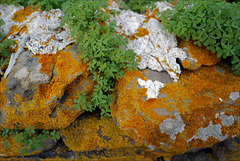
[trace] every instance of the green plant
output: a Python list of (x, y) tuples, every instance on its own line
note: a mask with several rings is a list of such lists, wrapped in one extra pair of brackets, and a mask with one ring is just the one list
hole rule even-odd
[(204, 45), (209, 50), (213, 53), (217, 52), (217, 56), (225, 59), (227, 58), (231, 58), (232, 68), (236, 74), (240, 75), (240, 8), (239, 4), (233, 3), (228, 3), (224, 1), (219, 0), (211, 1), (204, 0), (200, 1), (199, 0), (190, 2), (183, 1), (177, 4), (173, 11), (169, 9), (162, 13), (161, 14), (160, 18), (165, 29), (167, 29), (170, 33), (174, 32), (178, 36), (182, 38), (186, 38), (188, 41), (191, 37), (199, 46)]
[(114, 100), (113, 95), (109, 93), (113, 90), (114, 80), (119, 78), (119, 76), (123, 76), (124, 67), (130, 70), (133, 68), (137, 69), (137, 63), (135, 60), (135, 53), (131, 50), (125, 50), (121, 48), (127, 45), (127, 39), (124, 38), (115, 33), (115, 28), (113, 28), (117, 25), (113, 22), (105, 23), (110, 18), (111, 14), (115, 16), (116, 12), (106, 13), (101, 10), (101, 7), (107, 7), (105, 0), (93, 1), (87, 1), (82, 0), (78, 1), (70, 1), (66, 2), (63, 6), (63, 12), (66, 12), (65, 16), (62, 19), (62, 26), (66, 23), (70, 26), (71, 35), (76, 38), (76, 43), (78, 46), (78, 51), (81, 52), (81, 57), (84, 63), (87, 63), (88, 67), (87, 69), (93, 74), (93, 80), (97, 83), (94, 87), (94, 92), (89, 99), (84, 91), (78, 95), (78, 99), (74, 101), (76, 103), (74, 107), (78, 108), (80, 111), (80, 106), (87, 111), (94, 111), (97, 107), (101, 109), (101, 114), (103, 117), (110, 116), (111, 111), (109, 107)]
[(122, 7), (123, 5), (125, 9), (130, 9), (135, 12), (139, 13), (143, 13), (147, 9), (154, 3), (162, 0), (128, 0), (126, 1), (124, 3), (124, 1), (121, 3)]
[(49, 10), (59, 8), (61, 9), (62, 4), (66, 1), (64, 0), (3, 0), (0, 2), (1, 4), (5, 4), (9, 5), (13, 4), (17, 6), (25, 6), (23, 7), (30, 6), (36, 6), (34, 5), (41, 6), (39, 7), (43, 10)]
[[(4, 128), (2, 132), (2, 135), (4, 138), (5, 139), (9, 137), (9, 135), (13, 135), (13, 139), (17, 140), (14, 142), (22, 144), (21, 145), (21, 148), (19, 148), (19, 152), (18, 150), (20, 156), (24, 157), (24, 154), (28, 154), (29, 153), (28, 150), (36, 150), (43, 146), (44, 141), (49, 138), (53, 139), (55, 141), (59, 139), (60, 139), (60, 134), (59, 132), (54, 130), (52, 132), (44, 130), (35, 130), (34, 127), (33, 125), (31, 128), (26, 128), (26, 129), (22, 131), (18, 131), (17, 129), (12, 129)], [(8, 150), (10, 148), (10, 144), (6, 141), (3, 142), (3, 143)]]
[[(155, 5), (152, 5), (156, 2), (166, 1), (164, 0), (124, 0), (126, 1), (122, 1), (120, 5), (123, 6), (124, 9), (130, 9), (135, 12), (139, 13), (143, 13), (144, 12), (149, 8)], [(175, 0), (168, 0), (168, 2), (172, 2)]]
[[(5, 40), (0, 43), (0, 70), (2, 66), (6, 64), (8, 64), (8, 59), (10, 58), (11, 54), (8, 49), (9, 47), (10, 46), (14, 44), (14, 40), (5, 39)], [(0, 39), (3, 39), (5, 37), (4, 34), (0, 33)], [(4, 22), (1, 18), (0, 20), (0, 25), (1, 27), (4, 23)]]

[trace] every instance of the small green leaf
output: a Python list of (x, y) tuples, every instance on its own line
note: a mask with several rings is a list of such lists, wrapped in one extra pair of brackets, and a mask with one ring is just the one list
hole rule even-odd
[(9, 142), (5, 141), (3, 143), (6, 148), (9, 149), (10, 147), (10, 146)]

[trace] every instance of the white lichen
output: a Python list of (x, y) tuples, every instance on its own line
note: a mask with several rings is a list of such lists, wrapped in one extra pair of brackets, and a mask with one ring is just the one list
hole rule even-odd
[(236, 101), (240, 96), (239, 97), (239, 92), (232, 92), (229, 97), (231, 100)]
[(222, 121), (222, 125), (229, 127), (230, 126), (234, 123), (234, 117), (232, 116), (225, 115), (225, 113), (223, 112), (219, 113), (221, 114), (217, 113), (216, 112), (215, 117), (218, 118), (219, 117)]
[(220, 141), (222, 141), (228, 138), (228, 137), (227, 133), (224, 137), (221, 131), (221, 127), (223, 127), (219, 124), (213, 125), (211, 120), (209, 124), (206, 128), (199, 128), (197, 134), (195, 135), (191, 138), (186, 141), (189, 142), (193, 139), (200, 139), (204, 141), (206, 141), (211, 137), (213, 137), (219, 140)]
[(12, 25), (16, 25), (17, 29), (7, 38), (16, 41), (16, 45), (11, 47), (14, 49), (18, 48), (17, 52), (12, 54), (10, 60), (9, 65), (5, 73), (4, 77), (6, 78), (9, 73), (16, 62), (18, 57), (26, 48), (34, 54), (50, 54), (48, 53), (54, 54), (58, 51), (62, 50), (68, 45), (75, 41), (75, 40), (71, 38), (70, 31), (66, 25), (62, 28), (60, 27), (61, 21), (61, 17), (64, 15), (62, 11), (58, 9), (54, 9), (48, 12), (46, 11), (38, 11), (34, 12), (29, 16), (22, 22), (15, 22), (11, 20), (15, 12), (24, 7), (19, 7), (0, 5), (0, 19), (3, 19), (5, 23), (1, 28), (1, 31), (4, 31), (5, 35), (8, 32)]
[(165, 87), (165, 84), (162, 83), (158, 81), (154, 81), (154, 82), (151, 80), (143, 81), (145, 80), (139, 79), (138, 80), (139, 85), (144, 87), (147, 88), (147, 93), (146, 91), (147, 97), (147, 99), (153, 98), (157, 98), (158, 94), (159, 94), (159, 90), (164, 87)]
[(18, 71), (15, 73), (14, 77), (18, 79), (22, 79), (27, 77), (29, 73), (27, 69), (27, 67), (24, 67), (22, 68)]
[[(147, 23), (144, 23), (144, 20), (146, 20), (146, 15), (139, 14), (134, 12), (130, 10), (122, 10), (121, 13), (114, 18), (112, 16), (111, 20), (116, 22), (117, 25), (122, 27), (116, 27), (116, 31), (120, 34), (124, 34), (129, 36), (133, 35), (138, 32), (137, 29), (140, 28), (144, 28), (150, 33), (142, 37), (137, 37), (133, 40), (128, 39), (127, 49), (133, 49), (136, 54), (141, 57), (141, 61), (137, 64), (139, 69), (145, 69), (147, 68), (161, 72), (162, 71), (166, 71), (175, 82), (177, 82), (179, 78), (179, 74), (181, 73), (180, 65), (178, 64), (176, 60), (179, 59), (182, 61), (187, 58), (186, 52), (182, 49), (177, 47), (177, 42), (175, 34), (170, 34), (166, 29), (165, 31), (161, 23), (157, 20), (153, 18), (149, 19)], [(160, 11), (168, 9), (172, 9), (172, 4), (165, 2), (159, 2), (155, 4)]]
[(171, 140), (175, 140), (176, 138), (176, 134), (181, 133), (184, 131), (185, 124), (181, 118), (181, 117), (178, 112), (174, 112), (175, 119), (169, 118), (165, 119), (159, 126), (159, 130), (160, 129), (162, 133), (166, 133), (166, 134), (170, 135)]

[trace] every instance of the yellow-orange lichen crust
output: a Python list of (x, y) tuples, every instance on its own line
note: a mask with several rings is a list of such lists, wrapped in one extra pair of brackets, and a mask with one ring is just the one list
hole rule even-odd
[(5, 81), (4, 77), (1, 78), (0, 87), (0, 111), (1, 109), (5, 104), (6, 102), (6, 98), (3, 92), (6, 90), (6, 79)]
[[(226, 73), (222, 74), (216, 71), (215, 66), (203, 67), (196, 71), (182, 71), (180, 81), (167, 85), (159, 91), (163, 97), (155, 99), (150, 99), (146, 100), (146, 88), (139, 88), (137, 79), (139, 78), (145, 80), (147, 79), (142, 75), (141, 71), (134, 70), (133, 73), (126, 71), (123, 78), (119, 79), (116, 83), (117, 98), (111, 107), (112, 111), (112, 116), (116, 117), (122, 130), (126, 131), (129, 136), (139, 143), (145, 142), (145, 144), (155, 146), (156, 149), (164, 149), (166, 152), (174, 154), (180, 154), (190, 149), (190, 147), (194, 149), (212, 145), (220, 141), (218, 139), (211, 137), (206, 141), (191, 138), (198, 133), (198, 129), (207, 127), (212, 120), (212, 125), (221, 124), (221, 131), (223, 136), (228, 135), (228, 138), (240, 135), (239, 122), (235, 119), (233, 124), (229, 127), (224, 125), (219, 117), (215, 117), (217, 113), (224, 112), (225, 115), (232, 116), (240, 116), (240, 110), (239, 106), (240, 102), (240, 98), (233, 103), (229, 103), (231, 102), (229, 97), (232, 92), (240, 91), (240, 77), (233, 74), (231, 70), (224, 66)], [(175, 141), (170, 141), (170, 136), (160, 130), (159, 125), (168, 118), (176, 119), (174, 112), (178, 112), (185, 125), (183, 133), (177, 132)], [(159, 113), (154, 111), (161, 109)], [(222, 102), (218, 99), (221, 98)]]
[[(8, 135), (8, 138), (4, 138), (4, 137), (0, 135), (0, 154), (1, 156), (14, 157), (18, 157), (19, 155), (19, 154), (18, 150), (23, 147), (20, 147), (24, 144), (20, 143), (16, 143), (16, 139), (13, 139), (13, 135)], [(31, 155), (39, 154), (42, 151), (36, 150), (32, 151), (28, 146), (29, 153), (31, 154), (24, 154), (24, 156)], [(4, 142), (8, 142), (9, 146), (9, 148), (7, 148), (5, 147)], [(1, 161), (1, 157), (0, 156), (0, 161)]]
[[(18, 154), (18, 149), (20, 148), (21, 144), (17, 143), (14, 142), (17, 140), (13, 139), (13, 135), (10, 135), (9, 138), (5, 139), (4, 138), (4, 137), (0, 135), (0, 154), (3, 156), (18, 156), (19, 152)], [(8, 142), (10, 146), (8, 150), (3, 143), (5, 142), (3, 141), (7, 141)]]
[[(83, 112), (83, 110), (80, 111), (74, 108), (73, 109), (74, 101), (82, 89), (88, 93), (92, 91), (92, 80), (88, 77), (89, 73), (85, 64), (81, 61), (80, 54), (78, 54), (78, 58), (74, 58), (73, 54), (69, 50), (75, 50), (76, 46), (72, 46), (67, 50), (59, 51), (55, 54), (38, 54), (34, 56), (38, 58), (38, 63), (42, 64), (40, 71), (44, 74), (49, 75), (53, 72), (52, 78), (48, 84), (40, 84), (37, 91), (35, 92), (32, 100), (24, 100), (20, 95), (16, 94), (14, 97), (14, 101), (21, 103), (19, 107), (15, 106), (14, 107), (6, 106), (3, 107), (4, 112), (7, 119), (2, 126), (3, 127), (16, 128), (25, 128), (29, 126), (34, 126), (37, 130), (38, 128), (47, 130), (50, 129), (55, 129), (67, 127), (73, 120)], [(68, 91), (69, 95), (64, 103), (53, 103), (58, 101), (52, 101), (62, 97), (65, 91)], [(1, 83), (1, 89), (4, 88), (4, 79)], [(2, 97), (4, 91), (1, 90), (0, 96)], [(80, 75), (77, 77), (75, 76)]]
[[(165, 154), (160, 153), (155, 153), (145, 147), (141, 143), (137, 143), (128, 136), (127, 136), (125, 132), (119, 129), (114, 122), (112, 118), (101, 118), (96, 114), (92, 114), (83, 115), (74, 121), (71, 125), (66, 128), (60, 130), (60, 134), (64, 141), (66, 146), (68, 146), (72, 151), (79, 152), (96, 150), (100, 151), (104, 149), (106, 155), (108, 152), (108, 158), (113, 159), (128, 159), (126, 158), (141, 159), (148, 158), (153, 160)], [(84, 160), (84, 157), (80, 155), (76, 157)], [(136, 151), (140, 151), (144, 152), (142, 153), (136, 154)], [(91, 156), (91, 158), (98, 157), (99, 160), (99, 155), (97, 156)], [(105, 158), (105, 156), (101, 156), (100, 158)]]
[[(214, 65), (220, 61), (221, 59), (222, 58), (217, 58), (217, 54), (212, 52), (208, 50), (202, 44), (202, 47), (200, 47), (197, 45), (195, 45), (193, 40), (191, 39), (188, 41), (178, 38), (178, 47), (181, 48), (186, 47), (188, 48), (188, 52), (192, 58), (197, 60), (196, 66), (199, 67), (202, 65), (206, 65), (209, 66)], [(189, 60), (187, 60), (181, 64), (184, 66), (182, 67), (189, 69), (187, 68), (191, 69), (190, 62), (185, 62)], [(192, 68), (194, 68), (193, 66)]]
[(71, 125), (66, 128), (60, 130), (60, 133), (65, 143), (71, 150), (76, 151), (89, 151), (93, 150), (112, 149), (137, 146), (138, 147), (143, 145), (138, 143), (137, 143), (130, 138), (122, 131), (118, 128), (112, 119), (113, 118), (99, 118), (96, 114), (94, 115), (85, 115), (80, 117), (80, 119), (75, 120)]
[(27, 19), (27, 17), (31, 15), (33, 12), (38, 11), (39, 11), (39, 7), (37, 6), (36, 5), (34, 9), (32, 6), (28, 6), (23, 9), (21, 9), (14, 13), (13, 17), (11, 19), (16, 22), (20, 22), (20, 23)]

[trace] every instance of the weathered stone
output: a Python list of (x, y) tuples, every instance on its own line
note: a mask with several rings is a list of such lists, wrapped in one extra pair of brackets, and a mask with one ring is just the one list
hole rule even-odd
[(185, 51), (187, 55), (187, 59), (186, 59), (180, 62), (184, 68), (184, 69), (195, 70), (199, 69), (202, 65), (204, 65), (209, 66), (214, 65), (217, 63), (221, 60), (221, 58), (217, 58), (217, 54), (215, 53), (211, 53), (211, 51), (207, 50), (205, 46), (200, 47), (197, 45), (195, 45), (193, 40), (190, 40), (188, 41), (178, 38), (178, 47), (183, 49)]
[(195, 152), (189, 152), (185, 154), (181, 155), (176, 155), (174, 156), (170, 159), (169, 160), (164, 158), (164, 161), (215, 161), (216, 159), (214, 155), (212, 154), (210, 149), (205, 149)]
[(240, 160), (240, 137), (236, 137), (224, 141), (211, 147), (211, 149), (214, 155), (220, 161), (235, 161)]
[[(163, 150), (171, 154), (181, 154), (188, 150), (212, 146), (213, 144), (238, 135), (240, 134), (239, 121), (240, 110), (239, 107), (240, 101), (239, 97), (240, 85), (240, 77), (235, 75), (227, 65), (221, 64), (221, 65), (206, 67), (202, 67), (196, 71), (183, 71), (178, 82), (168, 84), (164, 83), (165, 87), (159, 90), (156, 86), (149, 86), (150, 90), (139, 84), (139, 79), (146, 81), (149, 80), (144, 76), (143, 71), (134, 71), (133, 73), (126, 71), (123, 77), (116, 81), (116, 100), (111, 106), (113, 118), (118, 126), (137, 142), (142, 143), (154, 151)], [(157, 98), (148, 98), (148, 90), (154, 91), (158, 94)], [(215, 69), (224, 69), (224, 74)]]
[(89, 77), (89, 72), (87, 72), (86, 66), (82, 61), (75, 45), (74, 45), (63, 51), (59, 51), (55, 54), (44, 54), (32, 55), (29, 51), (20, 54), (16, 64), (13, 67), (9, 75), (6, 79), (2, 78), (0, 94), (1, 98), (0, 109), (1, 113), (0, 118), (0, 125), (4, 127), (17, 128), (25, 128), (29, 126), (35, 126), (35, 128), (47, 129), (62, 128), (68, 126), (76, 117), (82, 113), (73, 107), (75, 98), (76, 100), (78, 94), (83, 90), (90, 93), (92, 89), (92, 77)]
[[(165, 2), (161, 2), (154, 4), (158, 7), (154, 11), (148, 10), (147, 14), (139, 14), (134, 12), (130, 10), (121, 10), (120, 14), (116, 15), (116, 17), (109, 20), (115, 21), (118, 26), (116, 28), (116, 32), (121, 35), (124, 35), (128, 40), (127, 49), (133, 49), (139, 59), (138, 68), (141, 69), (147, 69), (147, 68), (161, 72), (162, 71), (166, 71), (174, 81), (177, 81), (181, 72), (180, 65), (176, 61), (178, 58), (182, 61), (186, 59), (186, 55), (185, 51), (177, 47), (177, 40), (175, 35), (170, 33), (164, 29), (158, 18), (155, 15), (157, 11), (162, 11), (173, 6), (169, 3)], [(120, 10), (117, 6), (112, 3), (110, 9)]]
[(117, 127), (112, 118), (100, 118), (99, 115), (93, 114), (83, 114), (71, 124), (71, 125), (66, 128), (60, 130), (60, 134), (63, 139), (65, 143), (71, 150), (76, 151), (80, 151), (78, 152), (85, 151), (97, 150), (110, 149), (125, 148), (140, 147), (144, 145), (137, 143), (134, 140), (128, 136), (122, 131)]
[[(15, 40), (15, 44), (12, 46), (13, 52), (11, 56), (9, 64), (4, 76), (6, 78), (16, 62), (16, 61), (19, 56), (24, 50), (26, 48), (34, 54), (56, 54), (56, 52), (62, 50), (68, 45), (75, 41), (75, 40), (71, 38), (70, 31), (65, 24), (61, 29), (60, 25), (63, 14), (60, 9), (54, 9), (50, 11), (42, 11), (36, 8), (32, 11), (32, 7), (20, 7), (8, 6), (9, 10), (4, 9), (4, 6), (0, 5), (0, 18), (3, 18), (5, 24), (0, 28), (4, 31), (9, 31), (6, 37), (11, 40)], [(4, 17), (7, 13), (9, 16)]]

